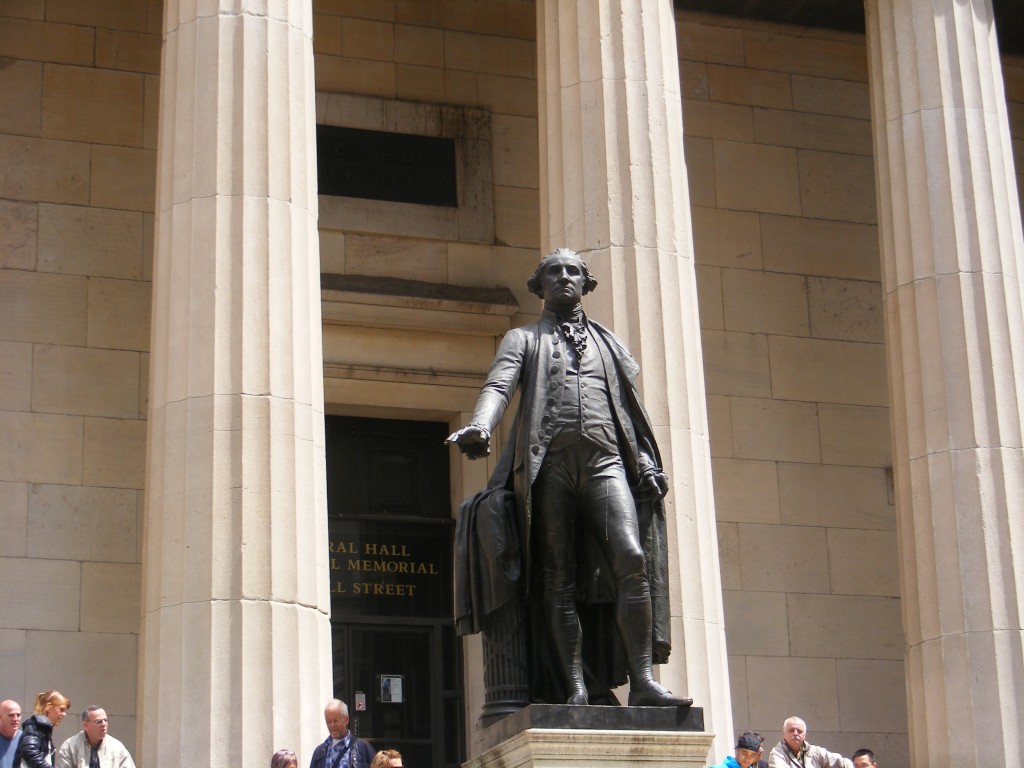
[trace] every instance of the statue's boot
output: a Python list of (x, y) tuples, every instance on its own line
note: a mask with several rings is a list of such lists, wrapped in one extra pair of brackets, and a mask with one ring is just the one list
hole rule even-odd
[(648, 589), (638, 590), (638, 594), (630, 595), (625, 588), (625, 581), (620, 586), (617, 610), (617, 623), (626, 652), (630, 679), (629, 706), (688, 706), (693, 703), (691, 698), (676, 696), (653, 679), (652, 666), (652, 619), (650, 598)]
[(578, 616), (574, 603), (567, 601), (547, 605), (549, 639), (569, 694), (566, 705), (585, 705), (589, 703), (588, 693), (584, 680), (582, 665), (581, 638), (581, 630)]

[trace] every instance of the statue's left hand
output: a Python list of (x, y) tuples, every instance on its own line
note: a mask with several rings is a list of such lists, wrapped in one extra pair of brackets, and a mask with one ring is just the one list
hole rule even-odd
[(657, 499), (663, 498), (668, 492), (669, 486), (667, 475), (663, 472), (658, 471), (647, 474), (643, 477), (640, 483), (640, 491), (639, 495), (644, 498)]

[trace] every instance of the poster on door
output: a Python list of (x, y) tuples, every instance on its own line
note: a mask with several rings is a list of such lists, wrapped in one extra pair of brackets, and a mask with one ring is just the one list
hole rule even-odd
[(403, 703), (403, 676), (399, 675), (380, 675), (379, 700), (382, 703)]

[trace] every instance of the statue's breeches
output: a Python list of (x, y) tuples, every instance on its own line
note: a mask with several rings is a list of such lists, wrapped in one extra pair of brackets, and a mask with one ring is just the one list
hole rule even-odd
[(573, 599), (576, 591), (577, 565), (576, 560), (578, 527), (583, 526), (602, 553), (610, 569), (621, 600), (649, 596), (644, 552), (640, 542), (636, 508), (620, 455), (581, 438), (567, 443), (559, 439), (547, 454), (532, 489), (532, 517), (534, 529), (535, 563), (541, 568), (544, 603), (563, 603)]

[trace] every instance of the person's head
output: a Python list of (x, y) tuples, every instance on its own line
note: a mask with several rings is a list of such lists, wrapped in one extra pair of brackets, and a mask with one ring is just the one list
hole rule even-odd
[(20, 727), (21, 717), (21, 708), (19, 704), (12, 700), (5, 700), (0, 703), (0, 735), (8, 739), (13, 737)]
[(46, 716), (54, 726), (59, 725), (70, 707), (70, 700), (57, 690), (50, 690), (38, 694), (35, 701), (34, 710), (34, 714), (41, 714)]
[(402, 756), (398, 750), (390, 749), (386, 749), (377, 752), (371, 764), (370, 768), (403, 768)]
[(762, 744), (765, 738), (756, 732), (748, 731), (741, 734), (737, 740), (735, 751), (735, 758), (742, 768), (749, 768), (749, 766), (756, 765), (763, 751)]
[(794, 754), (799, 753), (805, 743), (806, 735), (806, 723), (800, 718), (796, 716), (791, 716), (783, 723), (783, 738), (787, 745)]
[(82, 712), (82, 726), (89, 744), (96, 745), (100, 743), (107, 734), (108, 730), (108, 718), (106, 712), (99, 705), (91, 705)]
[(278, 750), (272, 757), (271, 762), (271, 768), (297, 768), (297, 756), (293, 751), (286, 749)]
[(875, 756), (871, 750), (866, 748), (862, 748), (853, 753), (852, 761), (855, 768), (877, 768), (877, 764)]
[(597, 284), (582, 258), (573, 250), (566, 248), (560, 248), (542, 258), (533, 274), (526, 283), (531, 293), (544, 299), (546, 305), (561, 308), (569, 309), (579, 304), (581, 297), (594, 290)]
[(349, 715), (348, 708), (344, 701), (333, 699), (327, 703), (325, 710), (325, 722), (332, 739), (342, 739), (348, 734)]

